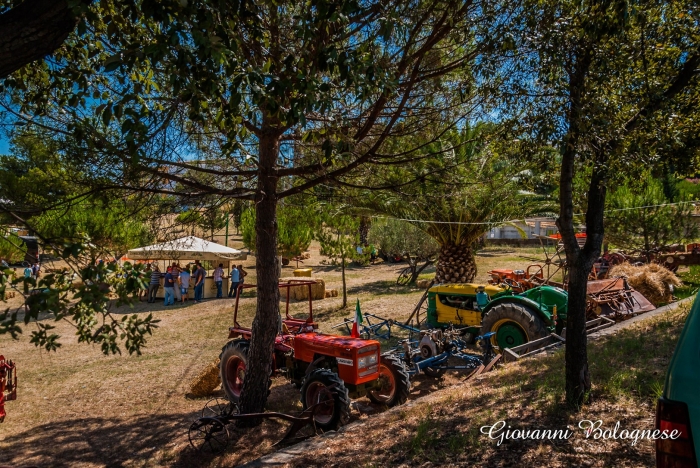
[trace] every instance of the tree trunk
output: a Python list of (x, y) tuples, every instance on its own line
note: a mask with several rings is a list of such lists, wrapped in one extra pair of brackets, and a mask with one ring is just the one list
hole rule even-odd
[(474, 253), (471, 245), (463, 244), (446, 244), (441, 247), (436, 270), (435, 283), (460, 283), (472, 281), (475, 277), (477, 272), (477, 268), (474, 257)]
[[(259, 174), (255, 204), (256, 210), (256, 262), (257, 284), (257, 309), (252, 328), (252, 336), (248, 354), (248, 365), (240, 402), (242, 413), (263, 412), (268, 394), (268, 383), (271, 373), (274, 342), (278, 330), (279, 318), (279, 281), (277, 245), (277, 201), (276, 192), (278, 179), (274, 173), (274, 167), (279, 151), (279, 136), (271, 132), (260, 136)], [(251, 424), (259, 424), (259, 419)]]
[(423, 270), (433, 263), (434, 263), (433, 260), (429, 259), (425, 261), (423, 265), (418, 268), (417, 266), (418, 262), (418, 260), (415, 261), (415, 266), (412, 271), (412, 275), (409, 284), (414, 284), (417, 280), (418, 276), (420, 275)]
[(587, 356), (587, 337), (585, 328), (586, 316), (586, 306), (588, 274), (592, 266), (592, 261), (588, 266), (581, 261), (581, 255), (579, 261), (569, 267), (568, 296), (568, 305), (566, 325), (565, 370), (566, 394), (568, 403), (575, 407), (580, 407), (591, 387)]
[[(62, 45), (68, 36), (75, 28), (78, 22), (78, 17), (74, 14), (73, 9), (66, 0), (24, 0), (0, 16), (0, 29), (3, 33), (0, 39), (0, 78), (3, 78), (22, 67), (34, 61), (49, 55)], [(89, 4), (88, 0), (77, 3)]]
[(359, 231), (359, 239), (360, 245), (366, 245), (368, 242), (368, 235), (371, 225), (371, 218), (364, 216), (360, 216)]
[(343, 297), (342, 308), (348, 307), (347, 306), (347, 296), (346, 277), (345, 272), (346, 260), (344, 254), (341, 261), (342, 288), (343, 292)]

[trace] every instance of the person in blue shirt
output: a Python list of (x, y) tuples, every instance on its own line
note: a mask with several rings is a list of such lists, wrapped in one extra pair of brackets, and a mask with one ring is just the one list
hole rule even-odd
[(32, 269), (30, 266), (26, 266), (24, 270), (24, 276), (25, 280), (24, 285), (24, 293), (25, 295), (29, 293), (29, 284), (25, 281), (28, 279), (32, 277), (33, 273)]
[(230, 287), (228, 297), (233, 297), (234, 299), (237, 295), (238, 286), (240, 281), (240, 273), (236, 266), (234, 265), (231, 271), (230, 276)]

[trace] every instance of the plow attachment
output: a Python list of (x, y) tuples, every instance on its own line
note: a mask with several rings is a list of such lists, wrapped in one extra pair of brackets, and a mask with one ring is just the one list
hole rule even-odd
[(630, 286), (625, 278), (611, 278), (607, 279), (589, 281), (587, 288), (587, 306), (586, 315), (589, 320), (602, 316), (610, 318), (614, 320), (623, 320), (632, 316), (655, 309), (656, 307), (641, 294)]

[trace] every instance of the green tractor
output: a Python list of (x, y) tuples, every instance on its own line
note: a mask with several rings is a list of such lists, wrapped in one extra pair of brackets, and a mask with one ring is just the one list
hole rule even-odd
[(563, 289), (547, 285), (536, 287), (518, 295), (509, 289), (493, 285), (467, 284), (438, 284), (428, 290), (427, 325), (432, 328), (452, 325), (465, 327), (465, 338), (470, 341), (479, 334), (494, 332), (492, 340), (494, 345), (501, 349), (515, 347), (547, 336), (552, 332), (561, 333), (566, 321), (568, 294)]

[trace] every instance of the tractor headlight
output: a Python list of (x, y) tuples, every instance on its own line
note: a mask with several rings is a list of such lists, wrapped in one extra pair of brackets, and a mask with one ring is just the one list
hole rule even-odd
[(377, 364), (378, 360), (378, 356), (375, 352), (374, 354), (364, 356), (359, 358), (357, 362), (357, 365), (359, 369), (365, 368), (373, 365)]

